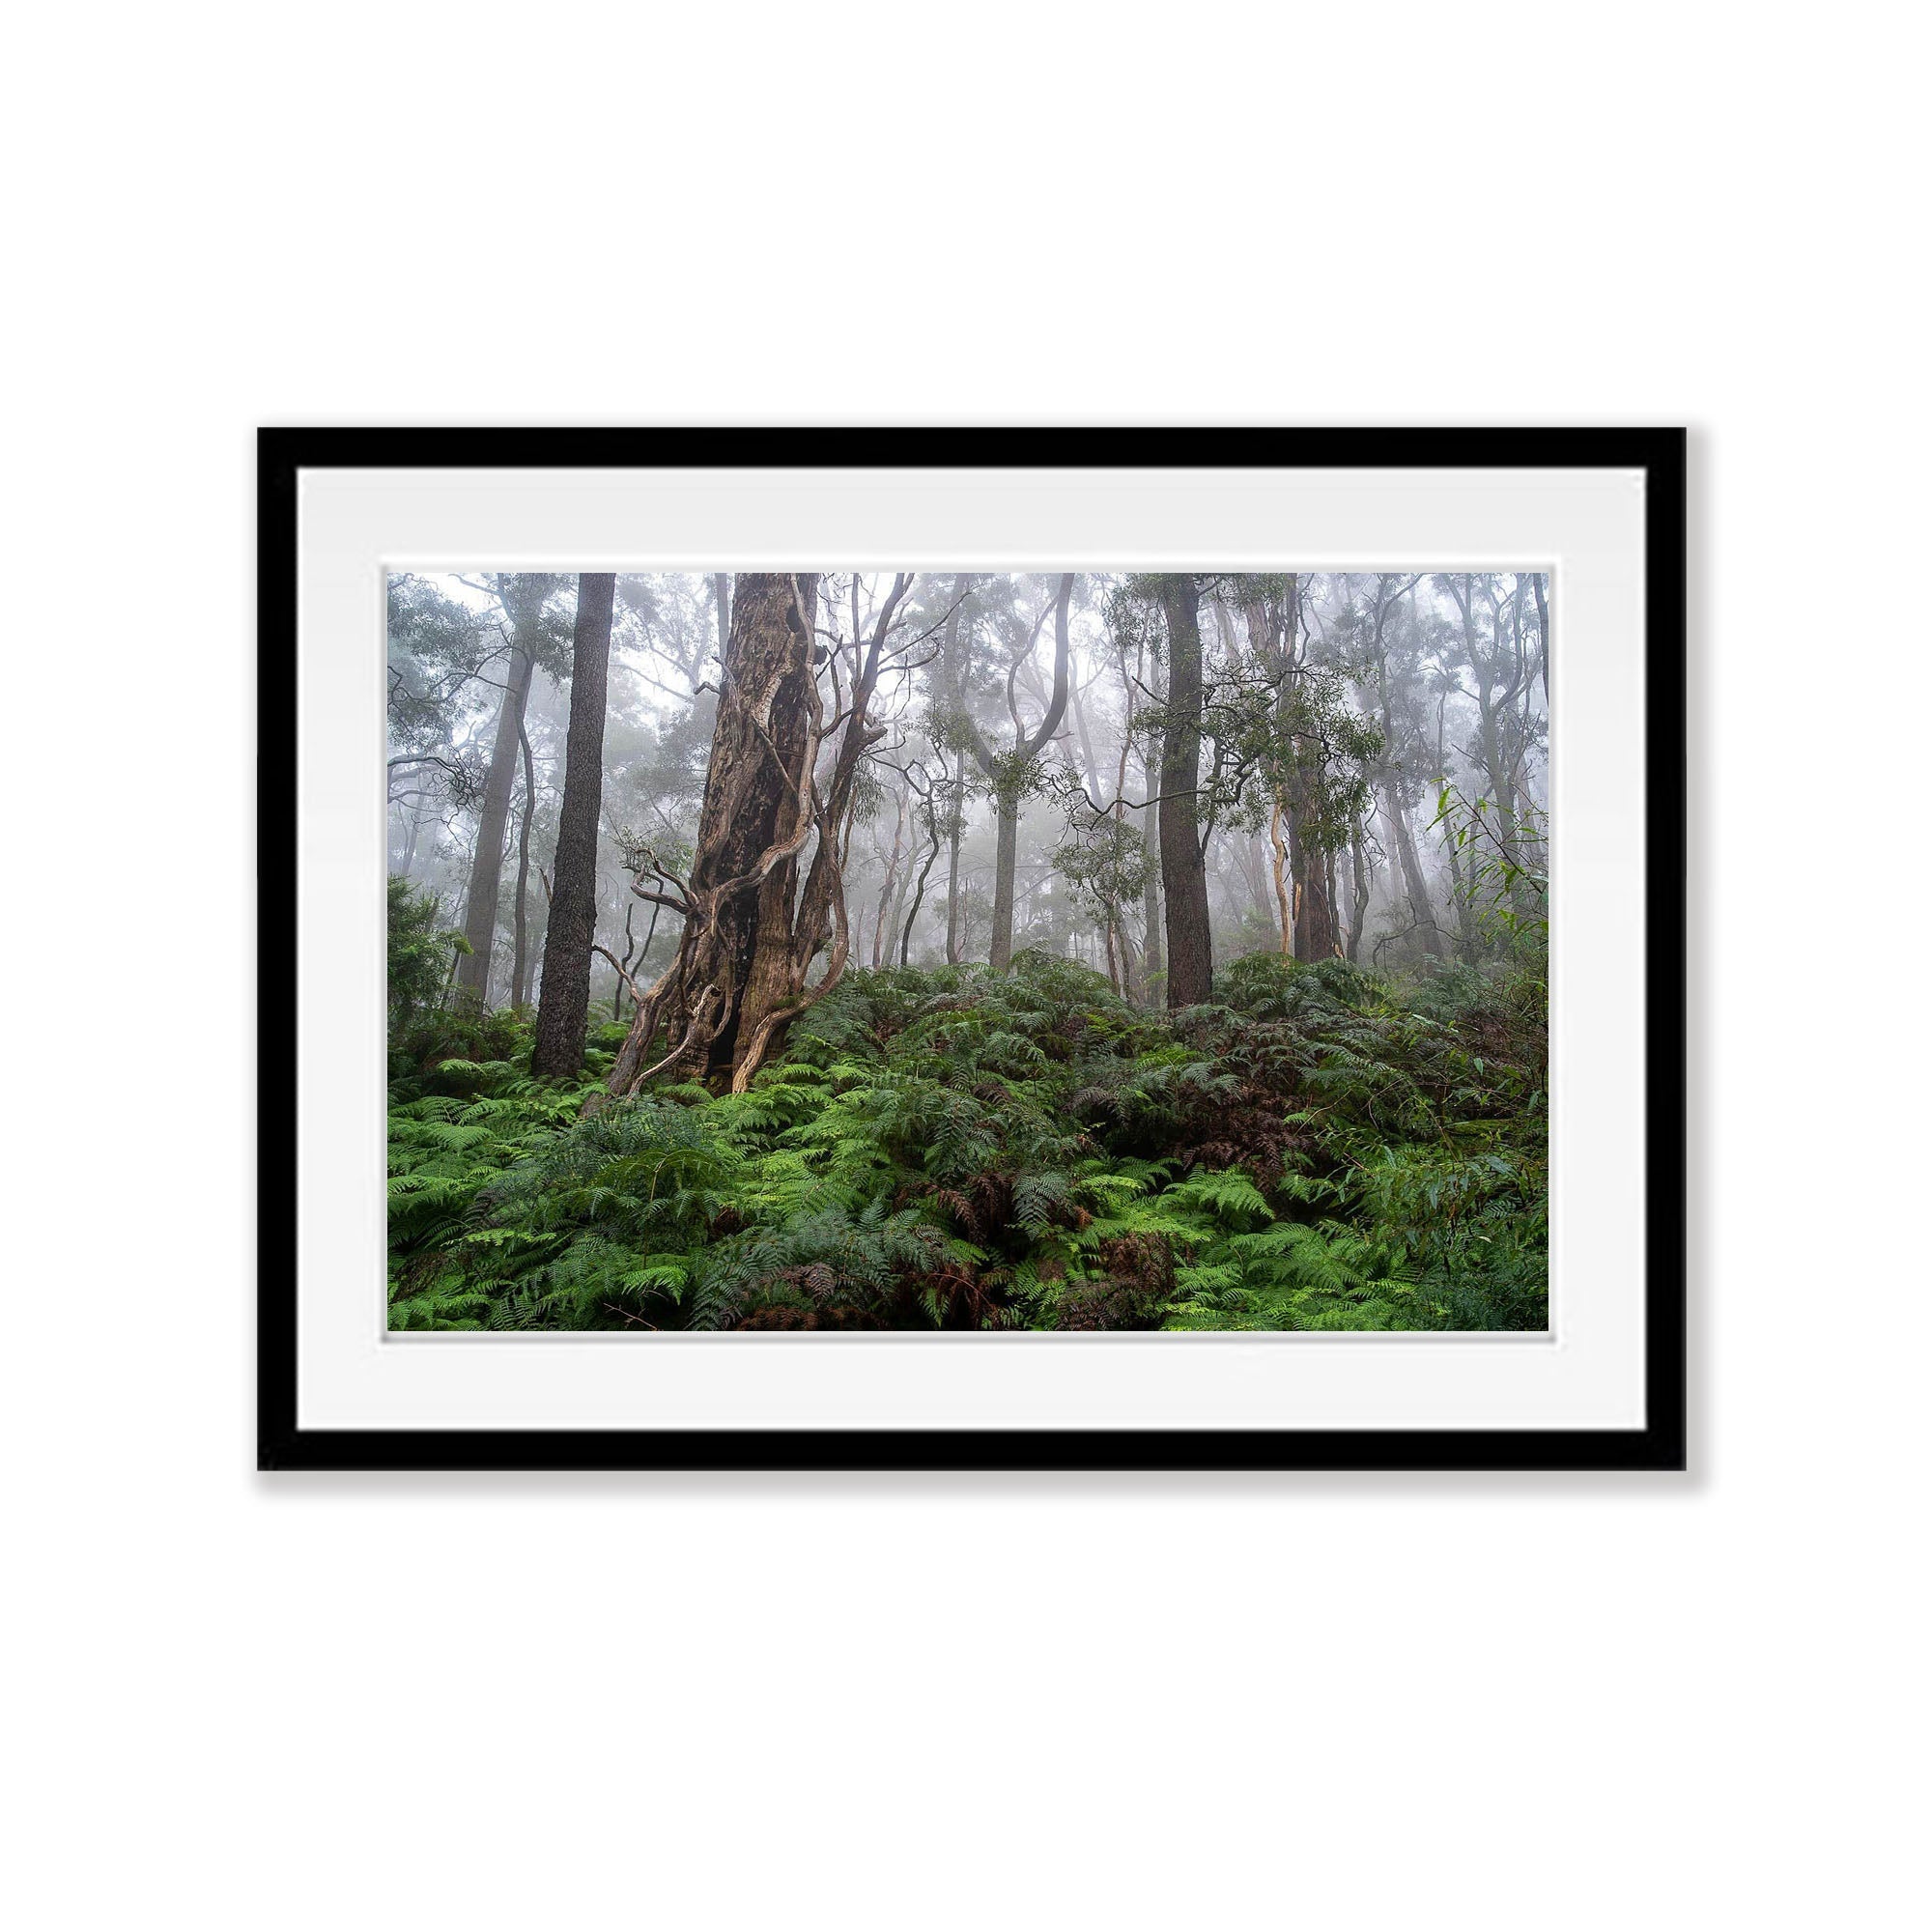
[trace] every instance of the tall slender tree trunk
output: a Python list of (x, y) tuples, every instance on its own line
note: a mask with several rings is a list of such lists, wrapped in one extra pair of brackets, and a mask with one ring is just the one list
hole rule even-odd
[(959, 886), (959, 865), (963, 824), (963, 753), (950, 797), (950, 853), (948, 877), (946, 958), (949, 964), (959, 964), (962, 956), (962, 923)]
[(1463, 874), (1456, 827), (1452, 823), (1445, 824), (1445, 845), (1451, 877), (1451, 886), (1458, 923), (1458, 944), (1460, 955), (1465, 964), (1477, 965), (1480, 954), (1474, 909), (1470, 901), (1468, 885)]
[(596, 923), (597, 830), (601, 811), (603, 750), (615, 579), (611, 573), (580, 576), (573, 650), (572, 689), (564, 786), (546, 935), (544, 975), (530, 1068), (534, 1076), (567, 1078), (582, 1071), (588, 1011), (590, 961)]
[[(940, 848), (940, 841), (936, 825), (930, 831), (927, 854), (917, 878), (911, 910), (905, 914), (900, 931), (898, 961), (902, 968), (908, 963), (912, 931), (923, 904), (927, 880)], [(910, 875), (910, 855), (907, 868)]]
[(1058, 728), (1067, 705), (1070, 646), (1068, 614), (1074, 579), (1071, 573), (1062, 575), (1053, 611), (1055, 622), (1055, 667), (1052, 693), (1041, 723), (1032, 733), (1019, 729), (1004, 769), (985, 753), (980, 761), (993, 778), (997, 827), (995, 887), (990, 962), (995, 970), (1003, 970), (1010, 963), (1015, 911), (1015, 879), (1018, 819), (1021, 799), (1029, 768)]
[(1497, 816), (1497, 828), (1506, 858), (1514, 865), (1519, 861), (1518, 819), (1511, 763), (1503, 749), (1497, 715), (1501, 705), (1484, 701), (1480, 707), (1479, 749), (1484, 775), (1488, 779)]
[(1121, 905), (1113, 904), (1109, 908), (1115, 940), (1120, 950), (1122, 965), (1122, 990), (1128, 999), (1138, 1002), (1146, 997), (1140, 959)]
[(1283, 806), (1277, 796), (1272, 810), (1268, 838), (1273, 889), (1277, 904), (1280, 935), (1280, 953), (1285, 958), (1293, 957), (1294, 950), (1294, 920), (1285, 859), (1286, 841)]
[(513, 919), (512, 1006), (521, 1009), (527, 1002), (528, 980), (526, 898), (529, 870), (531, 822), (534, 807), (533, 762), (526, 727), (520, 726), (519, 734), (525, 781), (524, 804), (519, 826), (519, 862)]
[(507, 828), (524, 715), (533, 671), (533, 661), (520, 643), (513, 643), (486, 781), (466, 908), (465, 934), (470, 951), (457, 962), (456, 994), (480, 1005), (487, 999), (494, 944), (497, 929)]
[(901, 930), (907, 899), (911, 894), (916, 846), (909, 844), (895, 886), (890, 912), (886, 923), (886, 944), (883, 950), (881, 964), (891, 964), (893, 956), (893, 936)]
[(407, 838), (400, 869), (401, 875), (407, 879), (412, 875), (421, 827), (425, 813), (423, 805), (419, 800), (410, 817)]
[[(946, 957), (949, 964), (959, 964), (962, 956), (962, 920), (959, 886), (959, 864), (965, 796), (965, 750), (955, 753), (956, 762), (949, 799), (949, 837), (950, 850), (947, 892), (947, 927)], [(960, 617), (973, 581), (971, 574), (961, 573), (954, 576), (952, 603), (950, 607), (943, 638), (941, 663), (952, 701), (963, 723), (966, 717), (965, 666), (959, 647)]]
[(1212, 977), (1211, 938), (1205, 863), (1199, 826), (1198, 797), (1203, 691), (1198, 582), (1191, 575), (1170, 575), (1162, 580), (1161, 594), (1169, 645), (1168, 721), (1161, 760), (1159, 823), (1162, 891), (1166, 910), (1167, 1005), (1171, 1009), (1202, 1003), (1208, 998)]
[(1531, 578), (1538, 616), (1541, 678), (1544, 686), (1546, 708), (1549, 701), (1550, 645), (1548, 615), (1544, 578), (1540, 572)]
[(1309, 835), (1308, 826), (1319, 821), (1312, 805), (1305, 749), (1297, 739), (1288, 819), (1291, 867), (1294, 900), (1294, 953), (1300, 960), (1311, 961), (1336, 956), (1340, 950), (1336, 935), (1336, 921), (1329, 868), (1330, 855)]
[[(1293, 915), (1293, 954), (1303, 962), (1315, 956), (1311, 949), (1309, 904), (1310, 891), (1308, 850), (1300, 829), (1301, 811), (1293, 793), (1286, 818)], [(1291, 781), (1298, 794), (1298, 775), (1294, 774)]]
[(1365, 928), (1371, 887), (1364, 834), (1359, 818), (1354, 818), (1350, 827), (1351, 892), (1345, 954), (1350, 963), (1358, 962), (1359, 950)]
[(995, 890), (993, 902), (990, 963), (995, 970), (1005, 970), (1010, 963), (1013, 935), (1017, 832), (1020, 801), (1012, 787), (995, 789), (996, 828)]
[(1318, 823), (1323, 760), (1311, 739), (1290, 729), (1299, 706), (1292, 682), (1301, 669), (1300, 636), (1301, 584), (1297, 574), (1289, 574), (1278, 604), (1271, 604), (1261, 579), (1241, 580), (1240, 604), (1251, 655), (1273, 682), (1276, 730), (1288, 730), (1288, 765), (1277, 791), (1270, 841), (1275, 868), (1279, 874), (1285, 854), (1287, 878), (1276, 887), (1277, 901), (1282, 904), (1282, 952), (1305, 961), (1332, 955), (1339, 951), (1327, 851), (1309, 830)]
[(1148, 803), (1141, 811), (1141, 828), (1146, 855), (1143, 895), (1145, 974), (1148, 1003), (1152, 1006), (1165, 969), (1163, 948), (1163, 920), (1158, 865), (1158, 808), (1151, 802), (1158, 794), (1158, 766), (1151, 756), (1143, 758), (1143, 786)]
[(884, 876), (877, 907), (871, 962), (874, 969), (880, 968), (884, 958), (885, 938), (897, 877), (905, 824), (905, 799), (901, 796), (895, 800), (896, 809), (894, 845), (884, 869)]
[(1385, 781), (1382, 804), (1385, 821), (1389, 825), (1414, 926), (1421, 945), (1432, 959), (1442, 959), (1447, 950), (1438, 926), (1407, 816), (1402, 808), (1393, 778)]
[(1222, 849), (1223, 861), (1231, 860), (1243, 891), (1243, 901), (1237, 916), (1244, 922), (1249, 911), (1265, 916), (1273, 892), (1268, 838), (1263, 834), (1244, 836), (1236, 832), (1229, 838)]

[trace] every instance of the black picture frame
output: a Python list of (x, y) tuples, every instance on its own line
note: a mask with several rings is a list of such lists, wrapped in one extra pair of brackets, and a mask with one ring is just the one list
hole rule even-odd
[[(1645, 471), (1646, 1175), (1644, 1427), (1625, 1430), (314, 1430), (297, 1424), (296, 1096), (276, 1057), (264, 1002), (258, 1044), (258, 1467), (263, 1470), (1684, 1470), (1687, 1455), (1686, 1092), (1686, 432), (1677, 428), (922, 430), (265, 428), (258, 435), (259, 743), (284, 738), (296, 707), (298, 472), (314, 469), (871, 467), (931, 464), (919, 450), (945, 449), (944, 468), (1611, 468)], [(258, 761), (258, 853), (285, 896), (294, 856), (297, 788), (289, 761)], [(283, 931), (261, 921), (258, 983), (290, 989), (292, 965)]]

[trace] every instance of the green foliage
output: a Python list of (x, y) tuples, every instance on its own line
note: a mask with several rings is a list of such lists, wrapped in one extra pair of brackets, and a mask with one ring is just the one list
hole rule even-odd
[(748, 1093), (719, 1097), (686, 1085), (606, 1105), (597, 1078), (617, 1035), (593, 1049), (586, 1085), (531, 1081), (526, 1036), (513, 1020), (501, 1038), (461, 1040), (462, 1015), (417, 1031), (391, 1090), (391, 1324), (398, 1327), (720, 1329), (960, 1328), (1393, 1329), (1544, 1326), (1547, 1262), (1545, 1063), (1540, 1004), (1504, 971), (1407, 984), (1333, 961), (1303, 967), (1267, 952), (1234, 961), (1216, 983), (1214, 1002), (1169, 1017), (1135, 1010), (1086, 968), (1025, 952), (1004, 975), (978, 966), (853, 972), (807, 1013)]
[(1546, 816), (1525, 798), (1517, 803), (1514, 826), (1506, 826), (1492, 800), (1485, 797), (1466, 799), (1457, 787), (1442, 786), (1433, 826), (1453, 843), (1463, 862), (1463, 899), (1485, 942), (1519, 967), (1522, 985), (1540, 1009), (1547, 1001), (1547, 964), (1548, 946), (1548, 884), (1546, 872), (1528, 857), (1542, 847), (1547, 838)]
[(418, 1017), (440, 1004), (445, 982), (454, 955), (471, 951), (463, 934), (440, 927), (440, 906), (433, 895), (412, 892), (404, 878), (392, 875), (387, 882), (387, 980), (388, 1024), (391, 1040), (409, 1030)]
[(1120, 920), (1122, 909), (1141, 900), (1151, 859), (1139, 827), (1121, 818), (1081, 810), (1074, 812), (1067, 838), (1053, 854), (1054, 870), (1068, 883), (1080, 907), (1099, 921)]

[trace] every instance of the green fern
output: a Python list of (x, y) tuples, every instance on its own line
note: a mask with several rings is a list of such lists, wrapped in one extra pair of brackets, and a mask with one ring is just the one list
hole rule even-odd
[(1304, 1329), (1542, 1326), (1547, 1303), (1547, 1082), (1539, 1004), (1504, 979), (1474, 973), (1410, 984), (1331, 962), (1303, 968), (1268, 952), (1234, 962), (1209, 1002), (1172, 1017), (1139, 1012), (1071, 962), (1024, 953), (1002, 975), (981, 967), (852, 972), (806, 1015), (746, 1094), (718, 1096), (688, 1083), (581, 1114), (600, 1084), (531, 1081), (526, 1028), (465, 1020), (473, 1033), (425, 1031), (391, 1086), (390, 1322), (398, 1329), (986, 1327)]

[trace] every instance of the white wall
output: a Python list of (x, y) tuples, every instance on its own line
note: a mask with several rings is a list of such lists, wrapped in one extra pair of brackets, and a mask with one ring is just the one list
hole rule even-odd
[[(9, 28), (4, 631), (11, 763), (6, 1398), (13, 1846), (0, 1884), (20, 1926), (707, 1927), (1902, 1925), (1910, 1833), (1922, 1828), (1923, 1598), (1906, 1580), (1924, 1541), (1924, 895), (1885, 847), (1923, 812), (1880, 759), (1916, 753), (1926, 711), (1921, 15), (1861, 4), (1776, 15), (1705, 5), (1062, 9), (1057, 8), (39, 8)], [(256, 422), (1690, 422), (1694, 442), (1695, 1463), (1689, 1480), (280, 1480), (251, 1474), (249, 1319), (251, 433)]]

